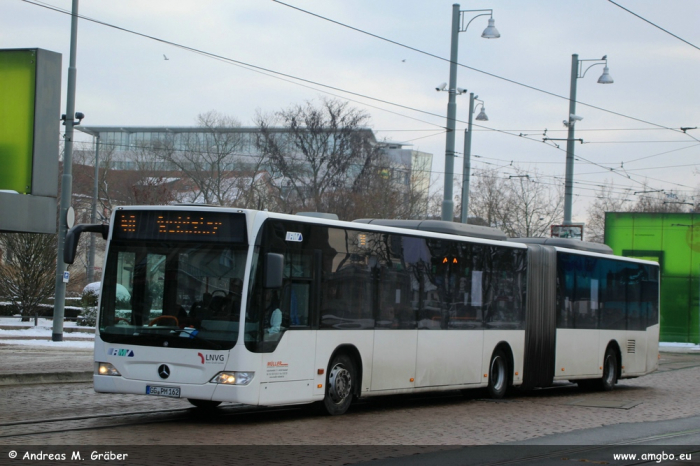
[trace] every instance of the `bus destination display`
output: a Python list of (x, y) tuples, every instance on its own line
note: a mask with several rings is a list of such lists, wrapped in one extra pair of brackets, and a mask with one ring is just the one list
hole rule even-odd
[(242, 214), (215, 212), (192, 211), (188, 212), (178, 211), (152, 211), (121, 211), (116, 214), (116, 221), (113, 235), (115, 239), (142, 240), (165, 240), (188, 241), (195, 240), (207, 242), (246, 242), (245, 216)]

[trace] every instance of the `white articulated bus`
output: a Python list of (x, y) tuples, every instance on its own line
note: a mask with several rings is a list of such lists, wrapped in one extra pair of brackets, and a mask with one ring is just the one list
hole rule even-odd
[[(577, 381), (581, 386), (612, 389), (619, 378), (637, 377), (655, 370), (658, 364), (658, 263), (613, 256), (606, 246), (561, 239), (508, 240), (496, 229), (436, 221), (363, 220), (345, 222), (318, 217), (204, 206), (139, 206), (116, 208), (108, 225), (77, 225), (67, 235), (64, 261), (72, 264), (80, 232), (101, 232), (108, 241), (96, 333), (94, 387), (96, 391), (186, 398), (197, 407), (216, 407), (221, 401), (268, 406), (319, 402), (331, 414), (344, 414), (354, 398), (394, 394), (486, 387), (492, 397), (501, 398), (510, 386), (543, 387), (560, 380)], [(115, 292), (123, 286), (130, 292), (128, 300)]]

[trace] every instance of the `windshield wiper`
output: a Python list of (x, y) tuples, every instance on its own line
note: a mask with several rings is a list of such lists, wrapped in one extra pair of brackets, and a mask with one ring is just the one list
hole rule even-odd
[(209, 345), (213, 348), (219, 350), (223, 347), (219, 344), (198, 336), (199, 331), (194, 329), (179, 329), (177, 330), (171, 330), (170, 333), (176, 335), (180, 336), (184, 333), (188, 335), (190, 339), (195, 339), (199, 341), (203, 342)]

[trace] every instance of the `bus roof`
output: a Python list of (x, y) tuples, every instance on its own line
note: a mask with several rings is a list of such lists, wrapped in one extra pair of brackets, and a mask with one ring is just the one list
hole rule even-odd
[(561, 248), (572, 249), (582, 251), (593, 252), (601, 254), (613, 254), (613, 250), (608, 246), (604, 244), (598, 243), (587, 242), (579, 240), (563, 238), (539, 237), (532, 238), (508, 238), (508, 241), (530, 244), (536, 244), (552, 246)]
[(495, 228), (437, 220), (404, 220), (382, 219), (356, 219), (353, 222), (370, 224), (425, 231), (461, 236), (503, 241), (507, 241), (507, 236), (501, 231)]

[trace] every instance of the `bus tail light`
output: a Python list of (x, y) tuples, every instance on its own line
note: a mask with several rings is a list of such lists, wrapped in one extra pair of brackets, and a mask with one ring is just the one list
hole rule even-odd
[(104, 362), (98, 363), (97, 373), (98, 375), (115, 376), (122, 376), (118, 371), (112, 364)]
[(254, 372), (219, 372), (215, 377), (211, 379), (211, 383), (223, 384), (232, 385), (248, 385), (252, 381), (254, 376)]

